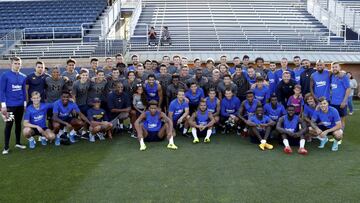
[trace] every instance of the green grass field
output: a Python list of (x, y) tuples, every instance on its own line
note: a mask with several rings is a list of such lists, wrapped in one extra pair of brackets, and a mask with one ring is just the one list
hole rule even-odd
[[(34, 150), (27, 150), (21, 151), (13, 148), (15, 136), (11, 138), (11, 153), (7, 156), (0, 155), (0, 202), (246, 202), (360, 202), (360, 111), (356, 111), (353, 116), (349, 116), (345, 134), (345, 139), (338, 152), (331, 152), (329, 143), (324, 150), (317, 149), (318, 141), (314, 141), (306, 146), (309, 151), (309, 156), (302, 156), (295, 153), (291, 155), (285, 155), (282, 151), (282, 147), (276, 144), (273, 151), (260, 151), (257, 146), (242, 138), (234, 135), (216, 135), (212, 137), (212, 143), (193, 145), (190, 139), (180, 136), (175, 139), (175, 143), (180, 147), (176, 152), (166, 149), (166, 142), (160, 143), (149, 143), (147, 151), (140, 153), (138, 142), (126, 134), (115, 137), (113, 141), (97, 142), (93, 144), (83, 141), (70, 146), (39, 146)], [(1, 137), (0, 144), (3, 147), (3, 121), (0, 126)], [(24, 144), (28, 143), (23, 139)]]

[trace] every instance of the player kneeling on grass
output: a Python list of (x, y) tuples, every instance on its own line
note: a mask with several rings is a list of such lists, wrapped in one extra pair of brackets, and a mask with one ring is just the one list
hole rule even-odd
[(90, 130), (89, 141), (91, 142), (95, 142), (95, 135), (97, 135), (101, 141), (105, 139), (103, 134), (106, 134), (111, 140), (112, 138), (112, 127), (113, 127), (112, 123), (108, 122), (108, 117), (107, 119), (106, 113), (104, 109), (100, 108), (101, 102), (102, 101), (98, 98), (94, 98), (93, 101), (93, 107), (88, 110), (87, 113), (88, 120), (90, 121), (91, 125), (89, 129)]
[[(291, 150), (290, 144), (295, 145), (294, 142), (299, 142), (300, 147), (299, 148), (298, 153), (301, 154), (306, 155), (308, 151), (304, 148), (305, 144), (305, 134), (306, 130), (307, 130), (305, 121), (304, 121), (297, 115), (295, 115), (295, 106), (291, 105), (290, 104), (287, 108), (287, 115), (281, 117), (278, 121), (276, 128), (279, 133), (280, 133), (283, 140), (283, 143), (285, 147), (284, 150), (285, 153), (290, 154), (292, 153), (292, 148)], [(301, 125), (301, 127), (299, 130), (299, 125)]]
[(28, 106), (26, 109), (25, 116), (24, 114), (23, 133), (24, 137), (28, 139), (29, 143), (29, 147), (30, 149), (34, 149), (35, 148), (35, 144), (36, 142), (33, 136), (37, 135), (41, 136), (41, 144), (43, 145), (47, 145), (47, 140), (51, 141), (55, 139), (55, 135), (51, 130), (47, 128), (46, 124), (47, 114), (47, 109), (52, 108), (52, 104), (40, 103), (41, 99), (40, 93), (36, 91), (35, 91), (31, 93), (31, 97), (32, 105)]
[(273, 145), (272, 145), (266, 142), (271, 132), (271, 129), (274, 124), (275, 126), (275, 122), (271, 120), (268, 116), (264, 115), (264, 110), (262, 106), (257, 106), (259, 107), (256, 107), (255, 115), (250, 116), (248, 120), (245, 121), (247, 126), (249, 126), (249, 130), (250, 140), (253, 143), (258, 143), (260, 142), (259, 146), (261, 150), (269, 149), (273, 149)]
[[(173, 124), (170, 118), (165, 115), (165, 113), (161, 112), (158, 108), (158, 102), (154, 100), (150, 100), (148, 104), (148, 110), (142, 113), (139, 117), (135, 122), (135, 127), (138, 137), (140, 144), (140, 150), (142, 151), (146, 150), (146, 146), (144, 142), (162, 141), (166, 136), (169, 141), (167, 148), (176, 150), (175, 149), (179, 148), (174, 144), (174, 138), (175, 134), (173, 128)], [(164, 120), (165, 124), (162, 123)]]
[[(73, 102), (69, 100), (71, 96), (69, 92), (65, 90), (61, 95), (61, 99), (54, 102), (53, 107), (53, 130), (56, 135), (55, 141), (55, 145), (58, 146), (60, 145), (60, 138), (64, 133), (63, 139), (67, 141), (70, 140), (71, 144), (75, 142), (76, 131), (78, 131), (85, 126), (84, 121), (91, 126), (90, 121), (81, 113), (77, 105)], [(69, 131), (69, 140), (67, 134)]]
[(200, 137), (205, 137), (204, 142), (209, 144), (210, 140), (210, 136), (212, 135), (212, 128), (215, 122), (215, 120), (212, 114), (207, 108), (206, 101), (207, 100), (201, 100), (197, 111), (193, 113), (190, 119), (189, 118), (189, 123), (192, 128), (192, 134), (194, 139), (192, 143), (199, 143), (198, 135)]
[(313, 113), (312, 118), (311, 127), (309, 130), (310, 132), (314, 132), (316, 136), (320, 139), (320, 143), (319, 148), (324, 148), (325, 144), (328, 142), (328, 135), (332, 134), (335, 139), (332, 146), (332, 151), (337, 151), (338, 149), (338, 142), (342, 139), (343, 135), (343, 133), (341, 121), (338, 111), (333, 107), (329, 106), (329, 104), (325, 97), (320, 97), (319, 102), (320, 108)]

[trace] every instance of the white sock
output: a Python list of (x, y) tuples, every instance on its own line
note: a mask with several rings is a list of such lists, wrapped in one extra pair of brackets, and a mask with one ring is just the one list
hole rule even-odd
[(129, 127), (130, 128), (132, 128), (132, 124), (130, 122)]
[(172, 144), (173, 146), (174, 142), (173, 137), (172, 135), (169, 140), (169, 144)]
[(58, 134), (56, 136), (57, 138), (61, 138), (60, 137), (64, 132), (64, 130), (60, 129), (62, 130), (59, 130)]
[(212, 130), (210, 129), (208, 129), (207, 132), (205, 139), (209, 139), (212, 134)]
[(119, 123), (121, 124), (119, 125), (122, 130), (124, 128), (123, 123)]
[(140, 145), (142, 145), (140, 146), (145, 145), (144, 140), (142, 137), (140, 140)]
[(189, 129), (185, 128), (183, 130), (183, 134), (186, 134), (188, 130)]
[(305, 139), (301, 139), (300, 142), (300, 148), (304, 148), (305, 144)]
[(75, 130), (71, 130), (70, 133), (70, 135), (75, 135), (76, 134)]
[(262, 139), (264, 140), (261, 140), (261, 144), (266, 144), (266, 140)]
[(28, 141), (33, 141), (35, 139), (31, 136), (32, 137), (28, 138)]
[(283, 139), (283, 144), (286, 146), (284, 147), (289, 147), (289, 144), (288, 139)]
[(192, 134), (194, 139), (198, 139), (197, 135), (197, 131), (196, 128), (192, 128)]

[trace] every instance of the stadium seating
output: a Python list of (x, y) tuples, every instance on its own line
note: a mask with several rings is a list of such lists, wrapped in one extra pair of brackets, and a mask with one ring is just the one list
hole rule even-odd
[[(172, 0), (144, 0), (145, 7), (144, 7), (133, 36), (129, 44), (130, 51), (160, 50), (186, 51), (200, 51), (204, 50), (209, 51), (236, 51), (240, 50), (249, 51), (283, 50), (286, 51), (354, 51), (359, 50), (360, 46), (356, 43), (349, 46), (341, 42), (335, 42), (328, 44), (329, 31), (327, 27), (322, 24), (306, 11), (305, 0), (215, 0), (209, 1), (191, 0), (182, 1)], [(146, 35), (147, 30), (144, 29), (143, 25), (154, 26), (159, 36), (160, 36), (162, 26), (168, 26), (173, 42), (173, 46), (169, 47), (148, 47), (146, 43), (146, 37), (138, 37)], [(335, 36), (331, 32), (329, 36)]]
[(45, 39), (53, 37), (52, 30), (45, 27), (59, 27), (54, 31), (58, 33), (56, 37), (73, 38), (81, 37), (81, 31), (80, 26), (84, 23), (94, 23), (98, 17), (106, 7), (106, 0), (79, 0), (75, 1), (67, 0), (62, 0), (54, 1), (47, 0), (43, 1), (20, 1), (0, 2), (0, 34), (13, 29), (22, 29), (26, 28), (27, 33), (26, 37), (30, 39)]

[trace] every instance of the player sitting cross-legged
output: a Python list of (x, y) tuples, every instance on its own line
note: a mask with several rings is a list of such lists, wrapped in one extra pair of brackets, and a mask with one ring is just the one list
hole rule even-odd
[[(162, 141), (166, 136), (169, 141), (167, 148), (176, 150), (178, 147), (174, 144), (174, 140), (175, 132), (173, 129), (173, 124), (171, 118), (167, 117), (165, 113), (161, 112), (158, 107), (158, 102), (154, 100), (150, 100), (148, 104), (148, 110), (140, 114), (139, 118), (135, 122), (135, 127), (138, 137), (140, 144), (140, 151), (146, 150), (146, 146), (144, 142)], [(163, 125), (162, 121), (166, 122)]]

